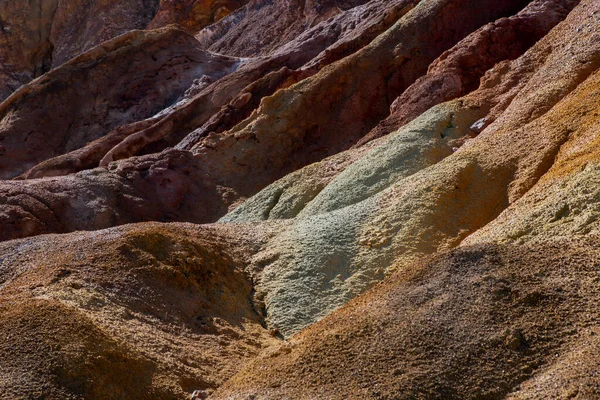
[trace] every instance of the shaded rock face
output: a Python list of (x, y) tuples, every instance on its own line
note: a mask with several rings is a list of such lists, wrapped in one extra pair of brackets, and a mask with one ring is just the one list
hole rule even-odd
[[(581, 15), (593, 19), (582, 7), (520, 58), (502, 65), (485, 77), (479, 89), (466, 97), (434, 107), (397, 131), (373, 143), (370, 152), (355, 150), (335, 156), (270, 186), (222, 220), (228, 222), (296, 217), (287, 229), (272, 241), (266, 250), (257, 255), (253, 263), (257, 274), (257, 296), (267, 309), (269, 322), (286, 334), (292, 334), (338, 307), (379, 281), (393, 270), (406, 268), (423, 257), (458, 245), (469, 235), (491, 222), (511, 203), (533, 187), (551, 166), (558, 151), (577, 132), (598, 119), (591, 110), (598, 106), (595, 99), (598, 62), (597, 52), (590, 50), (596, 36), (587, 34), (575, 40), (571, 33), (579, 28)], [(494, 121), (475, 139), (471, 127), (483, 118)], [(562, 62), (569, 62), (572, 75), (561, 76)], [(560, 89), (565, 97), (555, 95)]]
[[(259, 104), (262, 98), (271, 94), (278, 89), (293, 84), (298, 78), (313, 75), (312, 71), (298, 72), (293, 71), (307, 63), (316, 63), (311, 69), (326, 65), (363, 46), (410, 10), (412, 1), (400, 0), (387, 4), (376, 2), (361, 10), (350, 10), (332, 21), (326, 22), (307, 33), (279, 54), (272, 57), (246, 61), (241, 70), (225, 79), (216, 80), (208, 76), (198, 76), (183, 98), (178, 104), (151, 118), (122, 126), (106, 134), (103, 139), (90, 144), (80, 151), (65, 154), (36, 167), (27, 177), (37, 177), (59, 175), (95, 167), (99, 164), (106, 164), (112, 160), (142, 153), (155, 152), (167, 146), (177, 145), (181, 148), (190, 149), (203, 137), (210, 133), (215, 124), (222, 124), (217, 114), (221, 111), (222, 117), (228, 119), (219, 131), (231, 128), (248, 116)], [(350, 26), (346, 31), (325, 29), (330, 26), (343, 24)], [(373, 16), (363, 19), (363, 12)]]
[[(515, 16), (499, 20), (486, 25), (467, 37), (454, 47), (443, 54), (429, 66), (427, 75), (420, 78), (396, 99), (390, 107), (391, 115), (361, 139), (357, 145), (360, 146), (372, 139), (389, 134), (427, 110), (434, 105), (466, 95), (476, 89), (485, 72), (501, 61), (516, 59), (520, 56), (559, 22), (563, 20), (566, 16), (579, 1), (533, 1)], [(480, 133), (481, 129), (473, 134)]]
[(157, 0), (133, 0), (117, 2), (104, 0), (92, 1), (69, 1), (59, 0), (54, 16), (51, 33), (49, 39), (53, 46), (52, 67), (57, 67), (72, 58), (90, 49), (100, 43), (118, 36), (133, 29), (142, 29), (146, 27), (157, 11)]
[[(297, 36), (325, 21), (338, 15), (344, 11), (368, 2), (364, 0), (330, 0), (302, 1), (296, 0), (281, 2), (276, 2), (265, 0), (255, 0), (250, 2), (243, 8), (220, 23), (198, 34), (199, 39), (212, 50), (222, 53), (246, 57), (253, 56), (263, 56), (271, 54), (283, 45), (294, 40)], [(343, 26), (328, 25), (329, 29), (337, 30), (344, 29)], [(214, 36), (213, 32), (217, 32), (218, 36)]]
[(98, 44), (133, 29), (141, 29), (146, 27), (156, 12), (159, 0), (93, 1), (71, 0), (43, 0), (29, 1), (7, 0), (0, 4), (0, 63), (0, 100), (4, 99), (20, 86), (89, 49)]
[(2, 179), (13, 178), (42, 161), (77, 149), (102, 136), (114, 127), (151, 116), (175, 102), (191, 84), (196, 76), (208, 76), (217, 79), (235, 70), (239, 63), (236, 59), (210, 54), (200, 49), (193, 37), (174, 27), (150, 32), (135, 31), (108, 42), (44, 76), (19, 90), (2, 104), (0, 112), (2, 128), (0, 132), (0, 144), (4, 150), (0, 158), (0, 167)]
[(243, 0), (187, 0), (183, 1), (167, 0), (161, 0), (159, 8), (155, 16), (148, 26), (152, 30), (169, 24), (176, 23), (182, 26), (189, 31), (194, 33), (209, 25), (218, 21), (227, 16), (247, 2)]
[(204, 173), (195, 162), (190, 153), (173, 150), (165, 153), (132, 159), (118, 165), (113, 165), (109, 172), (98, 169), (64, 177), (35, 180), (17, 181), (0, 181), (3, 205), (0, 217), (3, 228), (1, 234), (3, 240), (34, 235), (49, 230), (62, 233), (80, 230), (101, 229), (143, 220), (171, 221), (180, 219), (187, 220), (207, 220), (215, 210), (223, 215), (228, 210), (222, 203), (215, 200), (221, 197), (233, 196), (224, 188), (210, 186), (210, 182), (206, 183)]
[(595, 398), (598, 254), (599, 184), (600, 4), (595, 0), (502, 1), (470, 0), (253, 1), (89, 2), (3, 3), (2, 7), (25, 21), (7, 43), (2, 64), (9, 96), (0, 106), (0, 241), (0, 339), (0, 397), (91, 398), (449, 398)]

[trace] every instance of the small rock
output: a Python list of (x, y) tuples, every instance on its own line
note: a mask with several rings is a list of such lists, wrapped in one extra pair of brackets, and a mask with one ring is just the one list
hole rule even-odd
[(513, 329), (506, 335), (505, 342), (505, 346), (511, 350), (518, 350), (526, 345), (526, 341), (520, 329)]
[(201, 400), (206, 399), (208, 398), (208, 394), (205, 391), (201, 390), (197, 390), (193, 392), (191, 396), (191, 400)]
[(281, 336), (281, 335), (280, 331), (276, 328), (273, 328), (269, 330), (269, 334), (273, 337), (277, 337)]
[(233, 107), (238, 110), (245, 106), (247, 104), (248, 104), (252, 97), (252, 93), (246, 92), (241, 94), (232, 102)]
[(477, 134), (481, 133), (489, 124), (489, 119), (487, 118), (483, 118), (473, 123), (475, 124), (471, 125), (470, 130)]

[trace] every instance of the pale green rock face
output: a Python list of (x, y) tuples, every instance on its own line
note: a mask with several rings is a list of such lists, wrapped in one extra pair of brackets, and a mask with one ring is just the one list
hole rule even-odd
[(256, 260), (267, 259), (268, 263), (264, 267), (256, 284), (258, 298), (263, 299), (267, 312), (269, 325), (276, 327), (286, 336), (293, 334), (311, 322), (319, 319), (345, 303), (383, 278), (382, 273), (376, 274), (369, 266), (356, 264), (355, 259), (361, 247), (356, 242), (356, 237), (361, 226), (367, 217), (367, 207), (361, 204), (345, 210), (324, 214), (300, 220), (273, 240), (267, 253), (258, 253)]
[(300, 213), (300, 217), (336, 210), (361, 201), (376, 194), (402, 179), (442, 160), (453, 153), (458, 145), (456, 141), (465, 137), (469, 132), (470, 126), (482, 116), (482, 111), (463, 109), (458, 102), (449, 102), (434, 107), (415, 120), (391, 135), (374, 150), (347, 168), (330, 184)]
[[(420, 220), (423, 214), (412, 212), (417, 208), (411, 198), (415, 193), (404, 189), (413, 185), (404, 181), (415, 173), (440, 161), (454, 152), (453, 144), (466, 135), (470, 126), (481, 117), (481, 111), (461, 109), (459, 103), (453, 102), (437, 106), (400, 130), (378, 142), (375, 149), (353, 163), (326, 186), (322, 179), (310, 179), (332, 160), (309, 166), (294, 174), (297, 178), (310, 177), (306, 180), (285, 178), (268, 187), (225, 218), (221, 222), (240, 222), (283, 217), (292, 218), (290, 227), (270, 242), (268, 250), (255, 256), (254, 267), (257, 272), (257, 297), (263, 301), (267, 311), (267, 322), (288, 336), (321, 318), (382, 280), (393, 264), (396, 255), (407, 251), (407, 244), (401, 238), (411, 234), (414, 220)], [(427, 180), (416, 180), (422, 186), (424, 195), (429, 191)], [(340, 165), (345, 165), (352, 155), (347, 156)]]
[[(468, 139), (469, 127), (484, 115), (485, 111), (466, 107), (461, 99), (436, 106), (390, 136), (381, 139), (361, 157), (349, 151), (334, 173), (328, 176), (321, 172), (334, 158), (312, 165), (269, 187), (222, 220), (230, 222), (254, 221), (280, 217), (289, 218), (289, 226), (268, 243), (269, 252), (259, 253), (253, 263), (258, 299), (264, 301), (268, 323), (287, 337), (313, 323), (380, 281), (390, 272), (407, 268), (432, 254), (458, 246), (469, 236), (465, 243), (487, 243), (491, 241), (520, 242), (534, 236), (546, 237), (591, 232), (597, 225), (595, 203), (600, 194), (596, 177), (597, 164), (591, 163), (574, 177), (539, 179), (552, 174), (553, 161), (577, 130), (588, 129), (583, 121), (572, 116), (579, 112), (586, 113), (595, 106), (594, 100), (584, 100), (597, 93), (598, 76), (593, 75), (563, 100), (552, 95), (552, 81), (539, 91), (550, 95), (529, 103), (531, 110), (529, 122), (515, 130), (505, 113), (477, 138), (456, 151), (453, 144)], [(536, 82), (530, 82), (523, 90), (524, 99), (530, 97), (529, 88)], [(310, 195), (303, 198), (297, 194), (308, 188)], [(573, 86), (579, 78), (574, 76), (566, 84)], [(544, 109), (544, 114), (539, 116), (533, 111)], [(571, 123), (556, 123), (568, 118)], [(522, 109), (515, 118), (522, 119)], [(513, 102), (524, 101), (517, 97)]]
[(482, 111), (461, 108), (459, 102), (448, 102), (435, 107), (396, 132), (376, 141), (365, 149), (350, 150), (306, 167), (283, 178), (263, 190), (223, 218), (219, 222), (244, 222), (271, 219), (286, 219), (298, 216), (302, 218), (343, 208), (349, 205), (355, 204), (383, 190), (399, 180), (440, 161), (454, 152), (458, 140), (466, 137), (469, 133), (469, 127), (482, 116)]

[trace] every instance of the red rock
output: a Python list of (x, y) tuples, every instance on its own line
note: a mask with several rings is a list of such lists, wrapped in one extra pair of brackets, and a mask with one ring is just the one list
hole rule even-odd
[[(317, 25), (351, 8), (369, 2), (365, 0), (312, 0), (306, 1), (294, 0), (286, 2), (281, 2), (265, 0), (254, 0), (228, 18), (198, 34), (200, 41), (212, 51), (220, 53), (245, 57), (266, 56), (274, 53), (283, 46)], [(342, 24), (334, 25), (327, 25), (323, 28), (333, 30), (332, 34), (339, 34), (343, 28)]]
[(477, 88), (486, 71), (502, 61), (516, 59), (532, 46), (535, 42), (547, 34), (557, 23), (561, 22), (579, 1), (568, 1), (556, 0), (552, 1), (538, 0), (532, 2), (515, 16), (504, 18), (486, 25), (464, 39), (451, 49), (445, 52), (429, 66), (427, 74), (420, 78), (396, 99), (391, 106), (391, 115), (357, 143), (357, 147), (376, 138), (389, 134), (427, 110), (437, 104), (466, 95)]
[[(191, 149), (199, 139), (215, 128), (219, 132), (233, 127), (257, 107), (263, 97), (270, 95), (279, 88), (289, 86), (299, 76), (310, 76), (324, 66), (363, 46), (409, 10), (411, 2), (398, 0), (391, 3), (374, 2), (342, 14), (317, 26), (284, 47), (277, 55), (264, 59), (248, 60), (237, 72), (217, 81), (206, 76), (198, 80), (186, 93), (182, 102), (152, 118), (121, 126), (85, 147), (44, 162), (23, 175), (28, 178), (60, 175), (96, 167), (104, 157), (106, 163), (115, 158), (125, 158), (140, 153), (156, 152), (168, 146), (176, 146), (181, 149)], [(227, 103), (235, 100), (241, 92), (252, 93), (252, 99), (241, 109)], [(283, 66), (285, 74), (278, 72)], [(340, 31), (339, 26), (349, 26)], [(110, 150), (111, 156), (105, 157)], [(336, 25), (337, 29), (328, 29)], [(364, 13), (371, 17), (364, 18)], [(296, 70), (304, 65), (301, 71)], [(283, 78), (288, 75), (291, 79)]]

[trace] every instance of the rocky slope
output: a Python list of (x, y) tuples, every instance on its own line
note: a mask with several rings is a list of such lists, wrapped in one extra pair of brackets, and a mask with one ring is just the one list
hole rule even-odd
[(464, 247), (438, 256), (429, 262), (414, 264), (416, 271), (395, 274), (373, 290), (297, 335), (288, 342), (266, 352), (247, 366), (212, 397), (218, 399), (284, 399), (307, 398), (332, 399), (351, 398), (502, 399), (571, 398), (586, 399), (600, 396), (597, 373), (598, 297), (598, 236), (584, 238), (555, 240), (541, 244), (517, 246), (489, 244)]
[(203, 28), (212, 24), (220, 20), (229, 15), (247, 2), (244, 0), (187, 0), (182, 1), (168, 0), (160, 0), (158, 9), (152, 20), (147, 27), (150, 29), (155, 29), (169, 24), (176, 23), (183, 27), (191, 33), (195, 33)]
[(600, 3), (596, 0), (459, 0), (169, 1), (84, 4), (71, 1), (0, 5), (3, 45), (0, 78), (0, 188), (0, 338), (0, 398), (221, 398), (225, 399), (452, 398), (599, 398), (597, 368), (598, 299), (599, 169)]
[(225, 227), (201, 227), (148, 224), (144, 226), (117, 228), (106, 231), (58, 236), (2, 244), (2, 267), (0, 271), (2, 352), (0, 390), (3, 398), (145, 398), (170, 399), (183, 397), (195, 390), (215, 388), (240, 367), (241, 362), (256, 355), (276, 339), (262, 325), (262, 318), (253, 307), (251, 300), (252, 286), (243, 271), (244, 259), (263, 238), (257, 237), (242, 237), (239, 230), (232, 232)]

